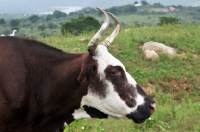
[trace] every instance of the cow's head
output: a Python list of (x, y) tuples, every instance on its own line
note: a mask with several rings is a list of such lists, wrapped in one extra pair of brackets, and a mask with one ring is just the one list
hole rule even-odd
[(116, 27), (112, 34), (99, 44), (98, 43), (101, 37), (105, 32), (108, 27), (109, 23), (109, 18), (106, 12), (98, 8), (104, 15), (105, 19), (103, 24), (98, 32), (94, 36), (91, 40), (88, 45), (88, 49), (90, 56), (92, 56), (94, 62), (92, 66), (92, 70), (88, 71), (88, 73), (83, 73), (87, 76), (87, 80), (89, 83), (87, 95), (83, 96), (80, 109), (74, 110), (73, 116), (75, 119), (96, 117), (97, 118), (131, 118), (134, 122), (139, 123), (143, 122), (145, 119), (149, 118), (151, 114), (155, 111), (156, 108), (155, 101), (147, 95), (126, 70), (124, 65), (120, 61), (114, 57), (108, 52), (107, 48), (114, 39), (118, 34), (120, 30), (120, 23), (116, 17), (112, 13), (107, 13), (114, 19), (117, 26)]

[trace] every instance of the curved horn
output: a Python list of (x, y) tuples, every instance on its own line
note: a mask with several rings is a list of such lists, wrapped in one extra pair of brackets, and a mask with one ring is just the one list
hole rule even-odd
[(104, 17), (104, 22), (99, 30), (93, 37), (88, 44), (88, 51), (90, 55), (95, 56), (97, 53), (96, 48), (98, 45), (99, 41), (102, 36), (106, 31), (109, 25), (109, 18), (107, 14), (104, 10), (97, 8), (99, 11), (103, 13)]
[(111, 35), (106, 38), (102, 43), (101, 41), (101, 44), (107, 47), (111, 44), (118, 35), (121, 29), (121, 26), (119, 21), (117, 17), (111, 13), (109, 12), (107, 13), (114, 19), (116, 26), (115, 30), (113, 31)]

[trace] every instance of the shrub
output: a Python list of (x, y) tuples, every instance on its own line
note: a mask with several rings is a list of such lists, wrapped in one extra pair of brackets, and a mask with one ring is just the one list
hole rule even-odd
[(20, 24), (21, 23), (17, 20), (14, 19), (10, 21), (10, 25), (13, 27), (19, 26)]
[(180, 24), (180, 22), (178, 18), (170, 17), (159, 17), (159, 21), (158, 25), (163, 26), (161, 25), (174, 24)]
[(67, 22), (66, 23), (62, 25), (61, 30), (61, 31), (63, 35), (67, 33), (71, 33), (75, 35), (79, 35), (81, 32), (86, 31), (98, 30), (100, 26), (100, 24), (97, 19), (94, 18), (90, 16), (84, 17), (85, 16), (81, 17), (80, 17), (76, 19), (72, 19), (71, 21)]
[(1, 25), (6, 24), (6, 20), (5, 22), (4, 18), (0, 18), (0, 24), (3, 24)]
[(29, 20), (33, 23), (37, 22), (39, 20), (39, 16), (35, 15), (33, 15), (29, 17)]
[(46, 21), (51, 21), (53, 16), (50, 14), (49, 13), (46, 17)]
[(38, 26), (38, 30), (39, 28), (42, 32), (43, 31), (46, 29), (46, 25), (44, 24), (42, 24)]
[(68, 16), (67, 15), (67, 14), (58, 10), (55, 10), (52, 15), (54, 18), (59, 18)]

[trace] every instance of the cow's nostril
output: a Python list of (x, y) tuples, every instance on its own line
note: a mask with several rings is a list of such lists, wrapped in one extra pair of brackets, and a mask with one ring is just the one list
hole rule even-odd
[(156, 109), (156, 105), (157, 104), (153, 103), (151, 105), (150, 103), (149, 109), (151, 114), (153, 114), (153, 113)]

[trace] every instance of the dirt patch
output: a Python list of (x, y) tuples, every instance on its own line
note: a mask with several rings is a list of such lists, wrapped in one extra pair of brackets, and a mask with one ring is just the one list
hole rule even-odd
[[(184, 91), (185, 94), (186, 92), (186, 95), (190, 95), (191, 91), (191, 87), (190, 89), (189, 86), (190, 88), (189, 83), (187, 80), (187, 78), (180, 78), (182, 79), (177, 79), (171, 80), (165, 83), (161, 84), (156, 84), (159, 85), (160, 88), (163, 93), (170, 93), (174, 95), (175, 96), (179, 94)], [(143, 86), (144, 91), (148, 94), (146, 95), (155, 96), (156, 94), (156, 89), (154, 84), (149, 83), (147, 86)], [(197, 80), (195, 81), (200, 82), (200, 76), (197, 76), (196, 78)]]
[(200, 75), (198, 75), (197, 77), (196, 75), (197, 82), (200, 82)]
[(154, 85), (149, 83), (148, 85), (143, 87), (144, 91), (148, 94), (147, 95), (153, 96), (155, 94), (156, 90)]
[(171, 83), (173, 86), (173, 92), (177, 93), (178, 92), (181, 90), (191, 91), (188, 89), (187, 78), (182, 78), (184, 79), (176, 80), (172, 80), (168, 83)]

